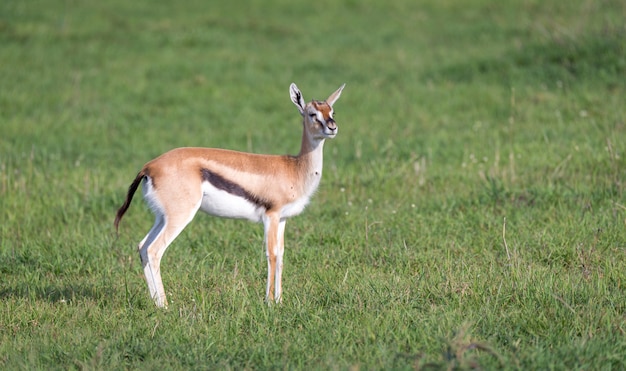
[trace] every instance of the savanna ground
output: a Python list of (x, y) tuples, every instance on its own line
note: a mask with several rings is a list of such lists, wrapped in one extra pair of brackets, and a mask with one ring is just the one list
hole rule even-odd
[[(626, 3), (618, 0), (530, 1), (245, 1), (4, 1), (0, 2), (0, 369), (495, 369), (626, 369)], [(267, 306), (264, 300), (266, 266), (260, 225), (199, 215), (167, 251), (163, 263), (163, 276), (170, 303), (168, 310), (156, 309), (149, 297), (135, 246), (151, 226), (153, 219), (138, 196), (116, 235), (111, 222), (141, 164), (178, 145), (220, 147), (263, 153), (297, 153), (300, 140), (300, 118), (287, 93), (294, 80), (307, 99), (322, 99), (344, 82), (348, 84), (335, 108), (340, 135), (325, 145), (325, 172), (320, 189), (305, 213), (287, 222), (283, 304)]]

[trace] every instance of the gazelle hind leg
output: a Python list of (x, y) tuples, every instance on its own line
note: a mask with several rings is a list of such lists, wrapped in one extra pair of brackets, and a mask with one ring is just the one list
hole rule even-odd
[(159, 213), (156, 216), (155, 222), (152, 228), (138, 246), (141, 261), (151, 298), (156, 302), (158, 306), (163, 307), (165, 303), (160, 303), (157, 299), (163, 291), (163, 286), (161, 281), (160, 272), (153, 270), (153, 266), (150, 262), (148, 251), (158, 237), (159, 237), (165, 226), (166, 221), (163, 215)]
[(195, 205), (191, 204), (178, 203), (162, 206), (152, 198), (150, 204), (155, 216), (155, 223), (150, 231), (139, 245), (139, 251), (144, 271), (145, 278), (152, 298), (157, 306), (162, 307), (167, 306), (167, 300), (162, 281), (160, 270), (160, 262), (167, 248), (173, 241), (191, 221), (199, 208), (201, 200), (198, 200)]

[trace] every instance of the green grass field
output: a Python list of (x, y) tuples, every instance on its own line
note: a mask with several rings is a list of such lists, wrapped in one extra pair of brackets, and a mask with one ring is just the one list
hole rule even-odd
[[(626, 368), (626, 5), (620, 0), (531, 1), (283, 1), (29, 1), (7, 0), (0, 3), (0, 369), (491, 369), (620, 370)], [(301, 131), (299, 114), (289, 99), (288, 86), (297, 82), (307, 100), (324, 98), (342, 83), (348, 83), (335, 107), (339, 135), (325, 144), (325, 169), (321, 187), (305, 213), (287, 222), (283, 304), (269, 306), (264, 302), (266, 266), (261, 225), (200, 215), (168, 249), (161, 267), (170, 308), (157, 310), (149, 297), (136, 247), (154, 221), (138, 196), (115, 236), (113, 219), (137, 170), (148, 160), (172, 148), (182, 146), (220, 147), (262, 153), (298, 153)]]

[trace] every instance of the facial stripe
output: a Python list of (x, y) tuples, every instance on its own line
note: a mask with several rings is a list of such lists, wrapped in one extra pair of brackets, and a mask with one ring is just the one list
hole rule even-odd
[(333, 112), (332, 107), (325, 102), (323, 101), (312, 101), (311, 103), (312, 105), (315, 109), (316, 110), (321, 113), (325, 121), (331, 120)]
[(204, 168), (201, 169), (202, 179), (210, 183), (216, 188), (245, 199), (254, 204), (267, 210), (271, 210), (273, 206), (272, 203), (248, 191), (238, 184), (226, 179), (218, 174)]

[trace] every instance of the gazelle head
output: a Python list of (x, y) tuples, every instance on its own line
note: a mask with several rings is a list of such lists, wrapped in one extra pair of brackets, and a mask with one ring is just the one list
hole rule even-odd
[(305, 102), (300, 91), (293, 82), (290, 86), (290, 93), (291, 99), (298, 109), (303, 118), (303, 122), (305, 129), (312, 138), (318, 140), (329, 138), (334, 138), (338, 132), (338, 128), (333, 117), (334, 112), (332, 107), (340, 96), (345, 84), (334, 92), (324, 101), (314, 100), (308, 103)]

